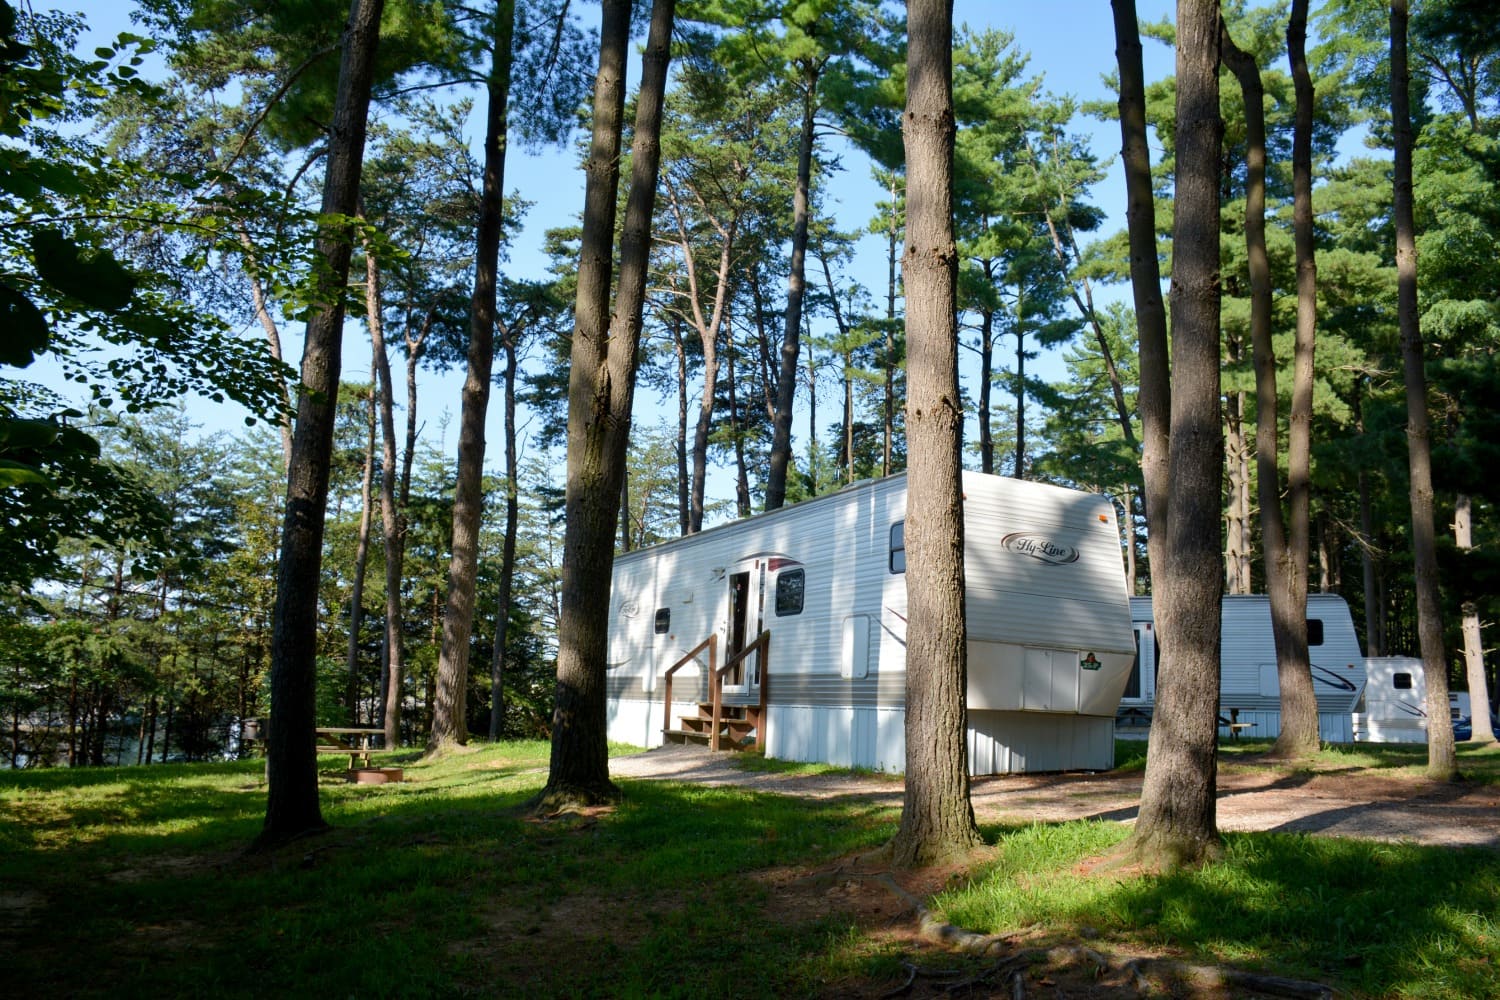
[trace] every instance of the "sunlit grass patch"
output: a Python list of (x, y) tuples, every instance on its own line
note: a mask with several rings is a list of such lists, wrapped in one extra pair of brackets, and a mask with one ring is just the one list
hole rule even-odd
[(996, 861), (970, 886), (943, 894), (935, 902), (951, 922), (983, 932), (1000, 933), (1036, 925), (1062, 937), (1099, 931), (1117, 948), (1163, 949), (1189, 957), (1338, 983), (1370, 995), (1456, 998), (1500, 995), (1500, 855), (1486, 850), (1458, 850), (1284, 834), (1227, 835), (1225, 860), (1199, 870), (1160, 876), (1115, 871), (1080, 862), (1106, 852), (1129, 832), (1112, 824), (1071, 823), (1018, 829), (1000, 836)]

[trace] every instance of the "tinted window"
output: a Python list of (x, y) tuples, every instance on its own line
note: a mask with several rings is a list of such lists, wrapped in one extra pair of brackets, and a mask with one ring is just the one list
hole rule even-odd
[(1412, 680), (1412, 675), (1408, 673), (1397, 673), (1393, 675), (1393, 685), (1395, 689), (1402, 690), (1409, 690), (1413, 687)]
[(670, 608), (661, 608), (656, 611), (654, 622), (654, 632), (657, 634), (664, 634), (668, 632), (670, 627)]
[(893, 524), (890, 531), (890, 545), (889, 568), (891, 573), (905, 573), (904, 521), (898, 521)]
[(1307, 619), (1307, 640), (1309, 646), (1318, 646), (1324, 644), (1324, 622), (1320, 619)]
[(805, 570), (799, 569), (782, 571), (777, 578), (775, 601), (775, 612), (777, 616), (786, 616), (800, 614), (803, 609), (805, 586)]

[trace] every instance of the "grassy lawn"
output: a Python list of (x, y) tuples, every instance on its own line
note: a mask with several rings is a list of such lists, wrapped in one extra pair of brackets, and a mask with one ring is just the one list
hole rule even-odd
[[(877, 994), (902, 984), (902, 960), (953, 966), (955, 957), (929, 952), (835, 904), (788, 911), (767, 871), (816, 869), (887, 840), (897, 813), (859, 800), (818, 801), (662, 782), (626, 781), (619, 809), (540, 822), (521, 807), (543, 782), (549, 748), (539, 742), (477, 747), (430, 765), (398, 753), (381, 761), (407, 768), (403, 785), (355, 786), (340, 780), (341, 758), (325, 757), (324, 813), (336, 830), (264, 856), (241, 853), (259, 829), (265, 800), (259, 763), (0, 773), (0, 980), (9, 996), (800, 996)], [(1490, 997), (1500, 992), (1500, 852), (1420, 848), (1271, 834), (1231, 835), (1227, 861), (1200, 872), (1163, 878), (1091, 875), (1080, 862), (1105, 850), (1126, 832), (1116, 824), (1074, 823), (985, 830), (996, 847), (966, 883), (937, 897), (934, 905), (956, 924), (987, 932), (1032, 927), (1031, 940), (1078, 941), (1121, 953), (1167, 954), (1320, 980), (1360, 997)], [(1404, 750), (1326, 755), (1328, 768), (1421, 768)], [(1500, 771), (1500, 752), (1486, 751), (1464, 766), (1492, 777)]]

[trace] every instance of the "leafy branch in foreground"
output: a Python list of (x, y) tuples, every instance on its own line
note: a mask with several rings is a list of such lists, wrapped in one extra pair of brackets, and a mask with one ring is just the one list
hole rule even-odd
[[(7, 140), (0, 155), (0, 365), (20, 369), (46, 358), (67, 382), (86, 387), (91, 403), (136, 413), (195, 392), (218, 402), (233, 399), (257, 415), (273, 411), (285, 373), (259, 346), (236, 339), (221, 320), (192, 308), (173, 280), (156, 270), (133, 266), (127, 252), (133, 232), (172, 225), (177, 213), (168, 206), (120, 203), (117, 192), (136, 189), (126, 181), (150, 167), (113, 158), (76, 128), (111, 95), (127, 94), (145, 103), (158, 93), (138, 75), (149, 41), (127, 34), (83, 59), (74, 52), (84, 22), (75, 16), (28, 13), (23, 17), (5, 0), (0, 0), (0, 136)], [(99, 445), (78, 423), (84, 415), (48, 387), (7, 372), (0, 380), (0, 515), (7, 527), (0, 550), (0, 585), (23, 585), (56, 569), (55, 546), (64, 535), (113, 539), (136, 537), (157, 519), (145, 497), (120, 471), (99, 463)]]

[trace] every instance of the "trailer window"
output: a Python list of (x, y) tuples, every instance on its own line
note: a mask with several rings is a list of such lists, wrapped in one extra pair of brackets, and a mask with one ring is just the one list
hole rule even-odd
[(1307, 619), (1307, 641), (1309, 646), (1321, 646), (1324, 642), (1324, 622), (1320, 619)]
[(896, 574), (904, 573), (906, 566), (904, 539), (904, 520), (895, 522), (890, 528), (890, 544), (889, 567), (891, 573)]
[(803, 609), (805, 586), (805, 571), (801, 568), (781, 572), (777, 579), (775, 601), (775, 612), (777, 616), (788, 616), (800, 614)]
[(1397, 673), (1393, 675), (1393, 687), (1398, 690), (1409, 690), (1413, 688), (1412, 675), (1408, 673)]
[(670, 608), (661, 608), (656, 611), (654, 621), (654, 634), (666, 634), (670, 628)]

